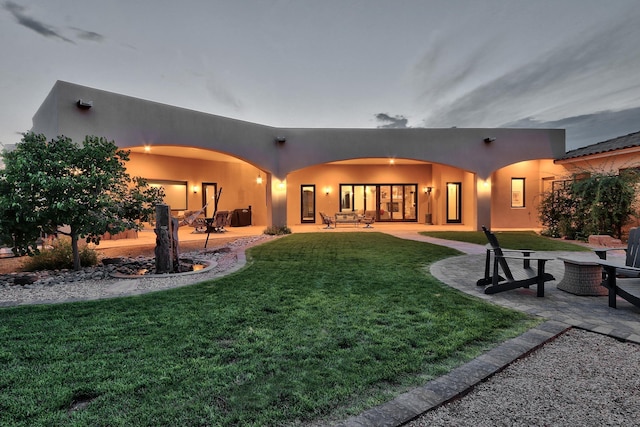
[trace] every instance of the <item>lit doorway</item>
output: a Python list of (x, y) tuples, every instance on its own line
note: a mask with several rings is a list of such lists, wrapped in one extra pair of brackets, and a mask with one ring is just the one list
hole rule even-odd
[(217, 209), (216, 202), (217, 187), (217, 183), (203, 182), (202, 185), (202, 193), (203, 201), (202, 199), (203, 206), (207, 205), (205, 212), (205, 218), (212, 218), (214, 214)]
[(301, 223), (315, 223), (315, 185), (301, 185)]
[(446, 185), (447, 190), (446, 195), (446, 223), (461, 223), (462, 203), (461, 186), (461, 182), (448, 182)]

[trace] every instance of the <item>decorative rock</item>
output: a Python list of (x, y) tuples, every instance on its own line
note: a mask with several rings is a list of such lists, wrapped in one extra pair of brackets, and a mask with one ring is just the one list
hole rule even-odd
[(16, 276), (14, 279), (14, 284), (19, 285), (28, 285), (34, 283), (38, 280), (38, 277), (33, 275), (19, 275), (21, 276)]

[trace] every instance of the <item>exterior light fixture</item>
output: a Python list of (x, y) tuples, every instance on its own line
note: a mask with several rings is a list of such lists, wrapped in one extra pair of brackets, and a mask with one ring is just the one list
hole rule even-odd
[(256, 179), (256, 183), (260, 185), (260, 183), (261, 185), (263, 181), (260, 173), (259, 173), (257, 178)]
[(427, 196), (427, 212), (425, 218), (425, 224), (428, 225), (433, 225), (432, 203), (432, 192), (434, 188), (434, 187), (430, 186), (426, 186), (422, 188), (424, 192)]
[(389, 159), (389, 164), (391, 165), (395, 164), (395, 160), (392, 158), (393, 159)]
[(199, 190), (199, 187), (195, 185), (191, 187), (192, 190), (194, 194), (197, 194)]
[(331, 192), (331, 187), (327, 186), (325, 188), (324, 186), (324, 191), (326, 196), (330, 196), (329, 195)]
[(151, 151), (151, 146), (147, 144), (145, 144), (144, 147), (144, 151), (147, 153)]
[(494, 137), (485, 137), (483, 141), (487, 144), (488, 144), (495, 141), (497, 139)]
[(82, 110), (86, 110), (90, 109), (93, 105), (93, 101), (80, 99), (76, 102), (77, 107)]
[(276, 139), (275, 139), (278, 144), (284, 144), (286, 141), (286, 137), (282, 136), (277, 136)]

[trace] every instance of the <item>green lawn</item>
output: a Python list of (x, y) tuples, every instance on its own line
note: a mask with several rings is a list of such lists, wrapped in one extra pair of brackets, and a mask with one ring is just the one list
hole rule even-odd
[(58, 426), (299, 425), (307, 422), (346, 418), (440, 375), (502, 341), (520, 333), (537, 322), (520, 313), (490, 305), (446, 287), (425, 272), (427, 264), (458, 252), (444, 247), (398, 239), (383, 233), (296, 233), (250, 249), (250, 265), (230, 276), (193, 286), (134, 297), (80, 303), (0, 309), (0, 426)]
[[(501, 247), (511, 249), (527, 249), (539, 251), (591, 251), (586, 247), (568, 242), (541, 236), (532, 231), (514, 232), (499, 232), (495, 232)], [(487, 238), (483, 231), (475, 231), (471, 232), (465, 231), (436, 231), (432, 232), (421, 232), (418, 234), (444, 239), (480, 244), (484, 245), (488, 243)]]

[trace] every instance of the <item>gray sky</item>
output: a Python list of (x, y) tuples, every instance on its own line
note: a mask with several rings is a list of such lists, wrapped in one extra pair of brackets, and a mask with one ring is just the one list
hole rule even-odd
[(0, 0), (0, 143), (16, 143), (31, 126), (31, 119), (57, 79), (200, 111), (274, 126), (293, 127), (558, 127), (567, 129), (567, 150), (640, 130), (640, 0), (340, 0), (10, 0)]

